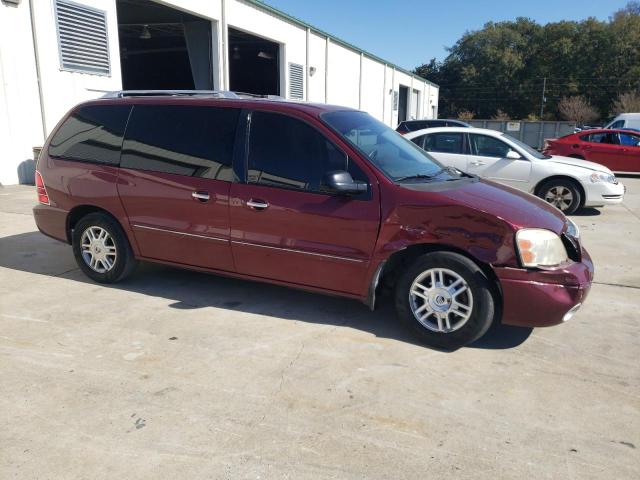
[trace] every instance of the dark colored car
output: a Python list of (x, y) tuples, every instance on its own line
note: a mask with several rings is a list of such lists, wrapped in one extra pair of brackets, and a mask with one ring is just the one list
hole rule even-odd
[(273, 100), (217, 98), (213, 95), (140, 97), (123, 95), (79, 104), (60, 122), (44, 146), (37, 168), (36, 179), (39, 204), (33, 209), (36, 222), (42, 233), (72, 245), (75, 257), (82, 271), (96, 282), (111, 283), (126, 279), (140, 259), (247, 279), (263, 281), (361, 300), (373, 309), (381, 289), (393, 292), (398, 315), (428, 345), (453, 349), (480, 338), (494, 322), (532, 327), (554, 325), (570, 319), (584, 301), (592, 282), (593, 265), (580, 240), (577, 227), (555, 208), (527, 194), (444, 167), (418, 147), (366, 113), (340, 107)]
[(640, 173), (640, 133), (630, 129), (596, 129), (580, 132), (553, 140), (547, 140), (544, 154), (555, 155), (577, 158), (592, 161), (604, 165), (614, 172), (635, 174)]
[(410, 120), (401, 122), (396, 129), (397, 132), (403, 135), (407, 133), (428, 128), (447, 127), (471, 127), (468, 123), (459, 120), (441, 119), (434, 119), (432, 120)]

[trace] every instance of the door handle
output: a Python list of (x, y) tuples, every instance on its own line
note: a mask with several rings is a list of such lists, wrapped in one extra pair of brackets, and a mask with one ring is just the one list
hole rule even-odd
[(473, 161), (472, 160), (471, 165), (477, 166), (481, 166), (486, 164), (485, 162), (481, 161)]
[(248, 201), (247, 200), (246, 205), (249, 207), (255, 210), (264, 210), (268, 208), (269, 204), (266, 202), (262, 200), (256, 200), (252, 199)]
[(209, 201), (210, 197), (209, 193), (208, 192), (200, 191), (195, 191), (197, 192), (192, 192), (191, 197), (197, 200), (198, 200), (203, 203)]

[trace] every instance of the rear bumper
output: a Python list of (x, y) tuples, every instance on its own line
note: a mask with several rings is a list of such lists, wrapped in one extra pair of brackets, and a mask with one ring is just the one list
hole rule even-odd
[(503, 300), (502, 324), (530, 327), (543, 327), (556, 325), (568, 320), (571, 315), (566, 315), (575, 307), (579, 307), (585, 300), (589, 292), (593, 278), (594, 269), (593, 264), (586, 250), (582, 249), (582, 262), (572, 262), (562, 267), (546, 270), (530, 270), (515, 268), (496, 268), (495, 271), (501, 283)]
[(36, 224), (40, 232), (48, 236), (66, 243), (69, 243), (66, 230), (66, 225), (68, 212), (52, 206), (39, 204), (33, 208), (33, 213)]

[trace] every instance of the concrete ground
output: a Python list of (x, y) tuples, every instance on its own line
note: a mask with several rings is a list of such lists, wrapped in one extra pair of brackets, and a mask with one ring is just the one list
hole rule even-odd
[(0, 187), (0, 479), (209, 478), (298, 479), (349, 478), (588, 479), (640, 479), (640, 179), (622, 179), (630, 188), (623, 205), (575, 216), (597, 267), (596, 282), (583, 310), (567, 325), (537, 330), (498, 328), (477, 344), (448, 354), (417, 346), (395, 320), (389, 304), (373, 314), (357, 302), (145, 264), (125, 283), (110, 288), (92, 283), (76, 268), (70, 248), (37, 233), (30, 211), (36, 195), (31, 187)]

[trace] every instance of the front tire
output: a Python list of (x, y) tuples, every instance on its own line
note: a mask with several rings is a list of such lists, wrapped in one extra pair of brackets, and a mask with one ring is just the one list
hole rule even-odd
[(426, 345), (447, 350), (459, 348), (469, 344), (482, 337), (493, 323), (496, 311), (494, 297), (491, 284), (481, 269), (474, 262), (459, 254), (448, 252), (433, 252), (418, 257), (401, 275), (396, 285), (395, 296), (396, 309), (399, 319), (415, 333)]
[(96, 282), (109, 284), (119, 282), (131, 274), (137, 263), (126, 235), (117, 221), (108, 215), (97, 212), (87, 215), (79, 220), (73, 229), (72, 242), (74, 256), (79, 267), (85, 274)]
[(538, 190), (537, 196), (559, 209), (566, 215), (574, 214), (581, 206), (582, 198), (580, 190), (574, 181), (563, 179), (553, 179), (544, 183)]

